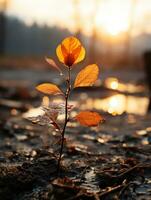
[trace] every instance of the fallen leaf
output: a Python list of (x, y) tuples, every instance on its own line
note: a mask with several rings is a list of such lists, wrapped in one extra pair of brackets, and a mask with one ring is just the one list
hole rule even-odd
[(77, 115), (76, 115), (75, 119), (82, 125), (87, 126), (97, 126), (99, 123), (104, 121), (103, 117), (98, 114), (99, 113), (87, 111), (83, 111), (81, 112)]
[(95, 64), (91, 64), (93, 65), (89, 65), (80, 71), (77, 76), (75, 80), (74, 87), (74, 88), (79, 87), (83, 87), (92, 86), (98, 78), (99, 72), (99, 67)]
[(57, 85), (49, 83), (45, 83), (38, 85), (36, 88), (37, 90), (45, 94), (50, 94), (48, 95), (52, 94), (55, 95), (59, 94), (63, 94), (63, 92), (59, 89)]

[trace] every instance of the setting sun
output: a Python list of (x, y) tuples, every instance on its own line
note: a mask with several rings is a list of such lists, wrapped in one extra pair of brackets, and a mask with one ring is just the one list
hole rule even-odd
[[(125, 2), (123, 2), (123, 4), (118, 3), (118, 1), (114, 1), (111, 0), (110, 3), (110, 4), (105, 3), (103, 7), (103, 4), (99, 12), (96, 16), (96, 25), (99, 29), (100, 26), (102, 28), (104, 33), (114, 36), (118, 35), (119, 34), (128, 30), (129, 25), (129, 21), (130, 9), (131, 5), (129, 1)], [(114, 3), (116, 2), (116, 4)]]
[(127, 22), (122, 24), (119, 20), (118, 22), (118, 16), (113, 16), (113, 18), (110, 16), (105, 19), (104, 20), (102, 23), (102, 27), (105, 33), (110, 34), (108, 35), (112, 35), (114, 36), (120, 34), (122, 32), (126, 31), (128, 28), (128, 24)]
[(105, 21), (102, 23), (102, 26), (104, 30), (104, 32), (110, 35), (115, 36), (121, 33), (126, 31), (128, 28), (128, 22), (122, 23), (119, 21), (118, 21), (119, 19), (118, 18), (120, 17), (116, 16), (112, 15), (114, 16), (110, 16), (103, 20)]

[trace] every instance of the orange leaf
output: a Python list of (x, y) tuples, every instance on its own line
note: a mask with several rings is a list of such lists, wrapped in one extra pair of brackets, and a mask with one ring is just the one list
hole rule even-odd
[(54, 95), (59, 94), (63, 94), (62, 91), (58, 88), (59, 87), (54, 84), (48, 83), (44, 83), (39, 85), (36, 87), (37, 90), (45, 94), (50, 94), (48, 95), (53, 94)]
[(56, 53), (58, 58), (60, 62), (64, 63), (66, 66), (70, 67), (74, 64), (78, 63), (84, 59), (85, 55), (85, 50), (83, 46), (81, 44), (79, 40), (75, 37), (68, 37), (64, 39), (60, 45), (59, 44), (56, 50)]
[(84, 126), (97, 126), (99, 123), (104, 121), (104, 120), (98, 113), (94, 112), (87, 111), (83, 111), (81, 112), (75, 117), (77, 121), (79, 121), (80, 124)]
[(62, 75), (62, 71), (61, 70), (57, 65), (54, 60), (46, 57), (45, 59), (49, 65), (50, 64), (53, 68), (57, 69)]
[(93, 65), (89, 65), (80, 71), (77, 76), (74, 84), (74, 88), (79, 87), (92, 86), (94, 84), (98, 77), (99, 73), (99, 67), (95, 64), (91, 64)]

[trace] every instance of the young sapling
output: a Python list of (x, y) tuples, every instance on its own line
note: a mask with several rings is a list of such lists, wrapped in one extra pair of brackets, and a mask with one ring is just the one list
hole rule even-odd
[[(58, 159), (57, 174), (59, 175), (64, 143), (65, 137), (66, 128), (69, 121), (70, 121), (69, 114), (72, 108), (69, 104), (69, 100), (70, 94), (74, 88), (83, 87), (87, 87), (91, 86), (95, 83), (98, 78), (99, 72), (99, 67), (95, 64), (88, 65), (79, 72), (76, 77), (73, 85), (71, 82), (71, 77), (73, 68), (75, 68), (76, 64), (82, 61), (85, 57), (85, 50), (80, 41), (75, 37), (67, 37), (60, 43), (56, 49), (56, 53), (59, 60), (65, 68), (67, 72), (67, 76), (65, 79), (66, 83), (66, 87), (65, 92), (56, 85), (52, 83), (43, 83), (37, 86), (36, 89), (41, 92), (47, 95), (62, 95), (64, 102), (62, 105), (58, 104), (52, 104), (48, 107), (43, 107), (44, 115), (35, 120), (35, 122), (39, 122), (43, 121), (43, 125), (47, 124), (51, 124), (60, 134), (61, 139), (61, 143), (59, 155)], [(104, 119), (98, 113), (90, 111), (82, 111), (73, 118), (76, 120), (83, 126), (97, 126)], [(60, 69), (53, 59), (47, 58), (46, 57), (46, 61), (53, 67), (59, 71), (59, 73), (62, 73)], [(64, 112), (64, 117), (63, 126), (59, 123), (58, 116)]]

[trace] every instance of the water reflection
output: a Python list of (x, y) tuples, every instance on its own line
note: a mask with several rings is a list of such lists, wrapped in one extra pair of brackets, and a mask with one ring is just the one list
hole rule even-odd
[(87, 100), (83, 106), (82, 104), (82, 109), (93, 109), (102, 110), (109, 113), (113, 115), (119, 115), (125, 112), (130, 113), (138, 114), (140, 115), (144, 115), (146, 112), (147, 107), (148, 103), (148, 98), (146, 97), (142, 97), (128, 96), (120, 94), (119, 94), (103, 99), (87, 99)]
[(106, 79), (104, 84), (107, 88), (120, 91), (121, 92), (128, 92), (132, 93), (137, 92), (144, 92), (145, 88), (143, 85), (137, 85), (129, 83), (121, 83), (117, 78), (111, 77)]
[[(149, 101), (147, 97), (139, 97), (131, 96), (120, 94), (115, 95), (104, 99), (93, 98), (87, 97), (87, 98), (83, 100), (83, 92), (80, 96), (80, 100), (81, 101), (77, 102), (72, 101), (73, 106), (76, 102), (77, 104), (77, 109), (78, 107), (82, 110), (94, 110), (92, 109), (101, 110), (107, 112), (115, 116), (116, 115), (120, 115), (125, 112), (135, 114), (141, 115), (145, 115), (146, 113), (147, 108), (148, 104)], [(25, 114), (24, 115), (25, 118), (42, 114), (43, 111), (39, 108), (32, 108)], [(72, 117), (76, 115), (75, 111), (72, 111), (71, 114)], [(48, 98), (45, 103), (43, 100), (42, 104), (48, 103)]]
[[(123, 113), (124, 112), (137, 114), (142, 115), (146, 114), (146, 112), (149, 101), (147, 97), (137, 97), (132, 95), (116, 94), (116, 95), (103, 99), (97, 99), (93, 100), (92, 105), (93, 103), (93, 108), (97, 109), (101, 109), (113, 115), (119, 115)], [(120, 82), (117, 78), (113, 77), (110, 77), (106, 79), (104, 83), (105, 87), (110, 88), (108, 89), (116, 90), (120, 92), (128, 92), (133, 94), (134, 93), (140, 92), (140, 93), (145, 91), (145, 87), (142, 85), (135, 85), (130, 83), (126, 83), (126, 84)], [(90, 101), (89, 99), (87, 103), (89, 107), (90, 105)]]
[(106, 87), (111, 89), (116, 90), (119, 88), (119, 82), (117, 78), (107, 78), (105, 81), (105, 85)]
[[(90, 109), (102, 110), (111, 114), (115, 116), (116, 115), (120, 115), (125, 112), (135, 114), (141, 115), (145, 115), (148, 105), (149, 101), (147, 97), (138, 96), (121, 94), (116, 94), (112, 96), (110, 96), (106, 98), (96, 98), (94, 97), (99, 95), (94, 95), (92, 99), (91, 94), (90, 97), (87, 93), (83, 92), (83, 93), (78, 94), (78, 99), (73, 101), (70, 101), (70, 104), (75, 105), (75, 108), (79, 108), (82, 110), (92, 110)], [(118, 79), (114, 78), (107, 78), (105, 82), (105, 86), (113, 90), (124, 91), (125, 91), (129, 92), (133, 94), (136, 92), (144, 92), (144, 87), (142, 86), (138, 86), (131, 84), (126, 84), (120, 83)], [(32, 115), (40, 115), (42, 111), (38, 108), (36, 109), (32, 109), (25, 115), (29, 117)], [(49, 97), (45, 96), (42, 101), (42, 105), (48, 106), (50, 102)], [(62, 103), (62, 99), (57, 98), (59, 99), (55, 99), (55, 102), (59, 103), (61, 101)], [(76, 113), (73, 110), (71, 113), (71, 117), (74, 117)], [(98, 90), (97, 93), (98, 94)]]

